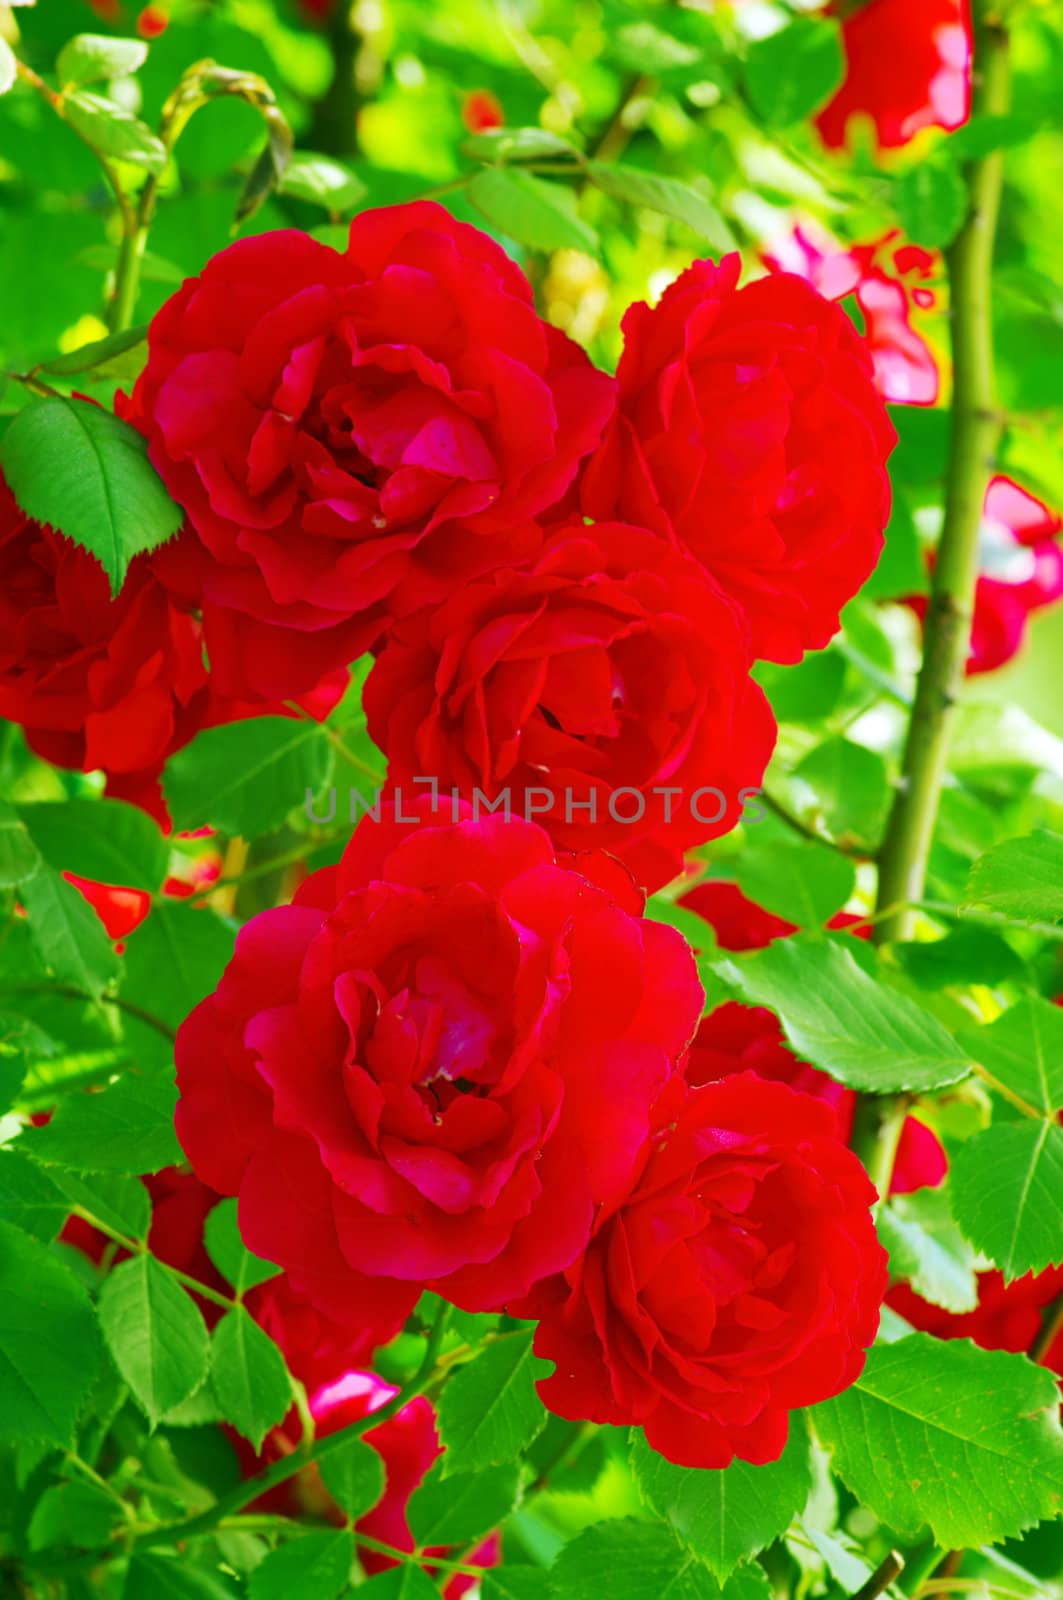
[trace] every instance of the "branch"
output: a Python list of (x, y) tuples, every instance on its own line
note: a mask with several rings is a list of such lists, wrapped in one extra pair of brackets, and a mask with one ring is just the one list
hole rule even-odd
[(72, 985), (42, 982), (34, 983), (11, 982), (4, 981), (0, 986), (0, 993), (54, 994), (92, 1004), (109, 1005), (147, 1025), (171, 1041), (176, 1040), (176, 1030), (168, 1023), (136, 1004), (121, 997), (103, 994), (95, 996)]
[(898, 1575), (903, 1571), (905, 1564), (903, 1557), (897, 1551), (891, 1551), (863, 1586), (852, 1596), (850, 1600), (877, 1600), (878, 1596), (882, 1595)]

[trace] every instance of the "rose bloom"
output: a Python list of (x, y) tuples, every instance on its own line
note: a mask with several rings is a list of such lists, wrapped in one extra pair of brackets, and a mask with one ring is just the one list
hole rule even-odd
[[(1063, 552), (1057, 540), (1063, 523), (1059, 515), (1011, 479), (997, 475), (987, 489), (979, 540), (979, 574), (976, 585), (973, 622), (966, 671), (968, 677), (996, 670), (1015, 657), (1025, 645), (1029, 615), (1063, 599)], [(914, 596), (905, 601), (922, 621), (926, 618), (927, 596)]]
[(156, 773), (167, 755), (199, 726), (207, 679), (198, 624), (173, 605), (167, 592), (152, 576), (147, 556), (134, 559), (118, 597), (112, 598), (107, 574), (93, 555), (59, 533), (24, 516), (0, 478), (0, 716), (23, 726), (29, 746), (43, 758), (66, 768), (105, 771), (111, 794)]
[[(442, 1451), (432, 1404), (420, 1395), (361, 1437), (383, 1460), (386, 1487), (378, 1504), (357, 1520), (354, 1531), (408, 1553), (416, 1548), (407, 1518), (407, 1505)], [(370, 1371), (346, 1370), (337, 1378), (311, 1392), (308, 1400), (317, 1439), (326, 1438), (386, 1405), (397, 1391)], [(316, 1466), (310, 1466), (254, 1502), (254, 1508), (297, 1517), (313, 1517), (344, 1526), (347, 1518), (332, 1499)], [(268, 1433), (259, 1454), (240, 1436), (230, 1433), (245, 1478), (289, 1454), (302, 1438), (302, 1421), (294, 1407), (282, 1425)], [(462, 1561), (489, 1569), (501, 1558), (498, 1535), (491, 1535)], [(359, 1560), (368, 1575), (375, 1575), (399, 1564), (381, 1552), (358, 1545)], [(470, 1574), (456, 1574), (443, 1588), (444, 1600), (460, 1600), (477, 1582)], [(442, 1547), (431, 1547), (429, 1554), (444, 1558), (449, 1552)]]
[(797, 273), (832, 301), (853, 294), (864, 323), (864, 338), (872, 359), (877, 390), (888, 403), (935, 405), (941, 387), (937, 362), (929, 346), (912, 325), (913, 309), (929, 310), (935, 307), (937, 296), (925, 283), (941, 275), (941, 260), (935, 253), (904, 242), (896, 230), (873, 242), (847, 249), (814, 223), (805, 222), (771, 243), (764, 260), (775, 271)]
[(936, 127), (951, 131), (966, 123), (970, 110), (972, 40), (969, 0), (871, 0), (845, 17), (841, 28), (847, 68), (842, 86), (816, 120), (821, 137), (828, 147), (839, 148), (848, 143), (850, 120), (858, 117), (871, 120), (879, 148), (902, 147), (923, 128)]
[(496, 797), (507, 790), (517, 815), (535, 815), (562, 849), (600, 846), (617, 854), (646, 887), (657, 888), (681, 870), (683, 848), (730, 830), (741, 816), (743, 791), (758, 785), (774, 745), (775, 724), (763, 694), (749, 677), (749, 648), (741, 615), (695, 562), (648, 532), (619, 524), (573, 525), (553, 533), (537, 561), (460, 588), (442, 604), (400, 622), (367, 681), (364, 699), (370, 734), (389, 759), (388, 782), (410, 791), (417, 775), (434, 775), (442, 790)]
[[(919, 1297), (908, 1284), (899, 1284), (890, 1290), (886, 1303), (916, 1328), (940, 1338), (969, 1338), (983, 1349), (1030, 1353), (1042, 1334), (1046, 1313), (1063, 1291), (1063, 1267), (1056, 1267), (1006, 1283), (1001, 1272), (994, 1270), (978, 1274), (978, 1305), (971, 1313), (952, 1313)], [(1063, 1376), (1063, 1333), (1059, 1334), (1042, 1357), (1042, 1363)]]
[(347, 250), (338, 252), (300, 232), (282, 231), (240, 240), (217, 255), (165, 305), (150, 324), (148, 361), (125, 411), (148, 438), (151, 459), (192, 523), (186, 536), (154, 557), (156, 570), (186, 605), (201, 608), (212, 672), (220, 692), (248, 698), (287, 698), (363, 652), (383, 631), (388, 607), (416, 606), (534, 546), (539, 536), (532, 518), (565, 494), (582, 459), (597, 442), (614, 403), (614, 385), (570, 340), (538, 318), (527, 279), (495, 242), (431, 202), (366, 211), (353, 220)]
[(691, 1091), (671, 1126), (651, 1141), (642, 1173), (629, 1196), (613, 1212), (603, 1212), (587, 1252), (564, 1273), (536, 1287), (514, 1313), (540, 1318), (534, 1350), (557, 1364), (555, 1373), (538, 1385), (545, 1404), (561, 1416), (644, 1428), (648, 1444), (675, 1464), (723, 1469), (736, 1457), (759, 1464), (777, 1459), (786, 1444), (789, 1411), (834, 1396), (857, 1378), (875, 1333), (886, 1282), (886, 1255), (877, 1241), (869, 1207), (875, 1193), (857, 1158), (838, 1140), (829, 1108), (780, 1084), (744, 1074)]
[(586, 853), (565, 866), (539, 826), (498, 817), (452, 823), (423, 805), (421, 826), (363, 818), (338, 867), (308, 878), (290, 905), (262, 913), (245, 925), (218, 988), (184, 1021), (177, 1040), (178, 1135), (199, 1176), (222, 1193), (239, 1194), (242, 1232), (251, 1250), (299, 1274), (335, 1284), (357, 1271), (398, 1292), (424, 1282), (466, 1309), (492, 1309), (573, 1260), (586, 1243), (597, 1211), (624, 1193), (649, 1128), (652, 1106), (693, 1034), (702, 1000), (692, 957), (675, 930), (640, 919), (641, 903), (626, 872), (612, 858)]
[(584, 474), (583, 510), (598, 518), (617, 517), (648, 527), (690, 550), (747, 615), (755, 656), (781, 662), (797, 661), (804, 650), (824, 646), (838, 629), (840, 608), (858, 591), (879, 559), (891, 499), (885, 463), (896, 437), (875, 388), (868, 350), (845, 314), (797, 276), (772, 275), (738, 289), (740, 260), (735, 254), (720, 262), (698, 261), (667, 289), (656, 308), (635, 303), (624, 316), (624, 349), (618, 370), (619, 412)]
[[(702, 1018), (687, 1059), (686, 1076), (693, 1085), (703, 1085), (750, 1069), (763, 1078), (782, 1082), (825, 1103), (834, 1112), (838, 1138), (847, 1142), (851, 1134), (857, 1095), (791, 1052), (776, 1014), (765, 1008), (727, 1001)], [(751, 902), (735, 884), (714, 881), (700, 884), (683, 896), (679, 904), (701, 916), (713, 927), (719, 947), (731, 951), (756, 950), (797, 931), (796, 927)], [(895, 1157), (890, 1194), (901, 1194), (939, 1185), (947, 1174), (947, 1154), (934, 1133), (916, 1117), (906, 1117)], [(856, 937), (867, 937), (867, 926), (854, 916), (841, 911), (826, 926), (838, 931), (857, 926)]]

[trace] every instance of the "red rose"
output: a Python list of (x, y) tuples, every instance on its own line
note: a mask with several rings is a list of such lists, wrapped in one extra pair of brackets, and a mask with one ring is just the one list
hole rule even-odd
[(131, 564), (120, 594), (112, 599), (108, 578), (94, 556), (65, 537), (25, 517), (0, 478), (0, 716), (23, 725), (30, 748), (57, 765), (89, 771), (101, 768), (108, 776), (110, 792), (157, 772), (165, 757), (197, 727), (207, 684), (198, 625), (175, 607), (141, 555)]
[(583, 457), (597, 443), (614, 401), (614, 380), (592, 368), (584, 352), (535, 314), (529, 282), (496, 243), (433, 203), (420, 202), (365, 212), (354, 219), (345, 253), (290, 230), (240, 240), (216, 256), (165, 305), (150, 325), (148, 362), (126, 410), (148, 438), (151, 459), (188, 514), (192, 529), (154, 558), (158, 572), (188, 605), (201, 606), (212, 670), (221, 692), (251, 698), (289, 697), (364, 651), (382, 631), (387, 606), (414, 607), (538, 542), (531, 518), (565, 494)]
[(556, 1372), (538, 1386), (545, 1404), (561, 1416), (644, 1428), (649, 1445), (675, 1463), (695, 1467), (724, 1468), (735, 1457), (761, 1464), (778, 1458), (786, 1443), (789, 1411), (835, 1395), (856, 1380), (875, 1332), (886, 1283), (886, 1257), (876, 1238), (869, 1207), (875, 1193), (855, 1156), (837, 1139), (829, 1109), (781, 1085), (745, 1074), (692, 1091), (672, 1127), (652, 1143), (641, 1176), (626, 1201), (602, 1219), (584, 1256), (564, 1273), (537, 1287), (516, 1312), (541, 1318), (534, 1349), (556, 1363)]
[(620, 409), (583, 478), (583, 509), (600, 518), (615, 516), (649, 527), (688, 548), (747, 614), (755, 656), (788, 663), (827, 643), (839, 627), (839, 609), (855, 594), (877, 563), (890, 507), (885, 462), (896, 438), (874, 385), (868, 350), (845, 314), (797, 277), (779, 273), (738, 288), (740, 259), (734, 254), (717, 265), (697, 261), (668, 289), (655, 309), (636, 303), (624, 317), (625, 346), (618, 370)]
[(179, 1031), (177, 1132), (192, 1163), (210, 1185), (240, 1198), (242, 1232), (250, 1248), (294, 1272), (338, 1284), (359, 1271), (395, 1288), (426, 1282), (469, 1309), (493, 1308), (571, 1262), (588, 1240), (596, 1210), (624, 1193), (650, 1125), (651, 1107), (693, 1033), (702, 999), (690, 951), (674, 930), (639, 919), (640, 900), (622, 869), (608, 857), (580, 856), (572, 869), (558, 863), (546, 832), (532, 824), (493, 818), (451, 824), (425, 811), (422, 826), (363, 819), (337, 868), (307, 879), (292, 905), (265, 912), (246, 924), (218, 989), (195, 1009)]
[[(364, 1441), (382, 1457), (386, 1486), (381, 1501), (354, 1524), (357, 1532), (404, 1552), (413, 1552), (416, 1545), (407, 1520), (408, 1502), (442, 1452), (432, 1405), (425, 1397), (415, 1397), (390, 1418), (363, 1434)], [(327, 1438), (384, 1406), (398, 1392), (370, 1371), (347, 1370), (337, 1379), (309, 1394), (309, 1405), (317, 1438)], [(287, 1483), (259, 1498), (254, 1506), (296, 1517), (308, 1515), (344, 1526), (347, 1519), (328, 1492), (317, 1468), (309, 1465)], [(294, 1407), (282, 1426), (268, 1434), (258, 1454), (240, 1436), (231, 1435), (245, 1478), (288, 1455), (301, 1438), (302, 1423)], [(491, 1535), (462, 1561), (489, 1569), (500, 1557), (499, 1537)], [(359, 1560), (370, 1577), (398, 1564), (382, 1552), (358, 1545)], [(444, 1600), (459, 1600), (477, 1581), (469, 1574), (457, 1574), (443, 1588)], [(443, 1558), (448, 1552), (441, 1547), (432, 1547), (428, 1553)]]
[(880, 148), (902, 147), (922, 129), (935, 126), (951, 131), (963, 125), (969, 116), (972, 45), (969, 0), (870, 0), (847, 16), (841, 25), (847, 71), (842, 86), (816, 120), (821, 137), (829, 148), (845, 146), (851, 118), (862, 117), (872, 121)]
[(940, 391), (938, 364), (930, 347), (912, 325), (913, 308), (930, 311), (938, 301), (926, 281), (942, 274), (941, 259), (933, 252), (904, 243), (896, 230), (866, 245), (846, 249), (813, 222), (796, 226), (791, 234), (774, 240), (764, 261), (776, 271), (797, 273), (830, 300), (841, 300), (853, 293), (864, 323), (864, 338), (872, 359), (877, 390), (888, 403), (935, 405)]
[[(1045, 1313), (1063, 1291), (1063, 1267), (1056, 1267), (1006, 1283), (1001, 1272), (994, 1270), (978, 1274), (978, 1306), (972, 1311), (958, 1315), (921, 1299), (908, 1284), (898, 1284), (890, 1290), (886, 1303), (915, 1328), (941, 1338), (969, 1338), (983, 1349), (1029, 1353), (1042, 1334)], [(1063, 1376), (1063, 1337), (1061, 1333), (1041, 1358), (1044, 1364)]]
[[(851, 1134), (856, 1102), (855, 1094), (818, 1069), (794, 1056), (787, 1044), (778, 1018), (770, 1009), (726, 1001), (701, 1020), (686, 1062), (686, 1079), (695, 1087), (750, 1070), (763, 1078), (782, 1082), (827, 1104), (834, 1112), (838, 1137), (847, 1142)], [(755, 950), (796, 932), (796, 927), (750, 901), (733, 882), (710, 881), (698, 885), (681, 898), (680, 904), (702, 916), (711, 925), (721, 948), (732, 951)], [(905, 1119), (895, 1158), (890, 1194), (901, 1194), (941, 1184), (948, 1170), (947, 1155), (935, 1134), (914, 1116)], [(850, 913), (840, 912), (826, 926), (838, 931), (855, 927), (855, 937), (868, 937), (869, 925)]]
[[(1063, 520), (1044, 503), (1007, 477), (995, 476), (988, 486), (980, 531), (979, 574), (976, 585), (973, 622), (966, 671), (968, 677), (994, 671), (1015, 657), (1025, 645), (1029, 615), (1063, 598), (1063, 550), (1057, 542)], [(922, 621), (926, 618), (927, 596), (914, 596), (906, 602)]]
[(681, 870), (683, 849), (730, 830), (741, 816), (744, 789), (758, 785), (774, 745), (775, 725), (764, 696), (748, 675), (748, 645), (741, 616), (697, 564), (646, 531), (615, 523), (590, 528), (575, 524), (553, 534), (538, 559), (521, 570), (505, 570), (455, 591), (445, 603), (400, 621), (367, 681), (364, 698), (370, 733), (389, 759), (388, 781), (411, 792), (414, 777), (434, 775), (443, 791), (508, 797), (517, 816), (536, 816), (562, 849), (603, 846), (625, 861), (640, 882), (655, 889)]
[(401, 1330), (416, 1301), (418, 1291), (396, 1281), (375, 1280), (366, 1288), (358, 1274), (349, 1274), (328, 1283), (324, 1294), (316, 1284), (310, 1293), (288, 1273), (282, 1273), (253, 1288), (245, 1297), (248, 1310), (281, 1350), (291, 1373), (310, 1390), (331, 1383), (346, 1372), (353, 1362), (369, 1362), (377, 1349), (391, 1341)]

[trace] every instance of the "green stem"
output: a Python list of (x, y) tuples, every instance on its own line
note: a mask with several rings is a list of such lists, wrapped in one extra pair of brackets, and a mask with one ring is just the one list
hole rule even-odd
[[(877, 944), (910, 938), (915, 915), (910, 906), (922, 898), (946, 770), (953, 711), (962, 684), (969, 645), (977, 571), (979, 530), (1001, 430), (994, 372), (992, 308), (992, 275), (995, 237), (1003, 182), (1003, 153), (996, 149), (968, 166), (965, 172), (968, 202), (966, 219), (947, 255), (951, 305), (954, 388), (944, 523), (932, 579), (924, 635), (924, 653), (902, 763), (901, 776), (879, 856), (878, 908), (895, 908), (877, 921), (872, 934)], [(1007, 114), (1011, 102), (1008, 34), (992, 15), (993, 0), (974, 0), (973, 117)], [(888, 1193), (905, 1103), (892, 1097), (863, 1098), (857, 1107), (853, 1141), (882, 1196)]]
[[(1003, 152), (995, 149), (966, 170), (969, 203), (966, 221), (947, 255), (951, 297), (954, 396), (944, 524), (932, 579), (924, 636), (924, 656), (903, 760), (901, 780), (880, 856), (879, 900), (884, 906), (916, 901), (922, 896), (946, 767), (953, 708), (962, 682), (969, 643), (977, 570), (978, 536), (1001, 430), (994, 374), (992, 323), (992, 265), (1003, 175)], [(997, 22), (988, 20), (989, 0), (975, 0), (975, 88), (972, 116), (1004, 116), (1011, 106), (1008, 33)], [(877, 940), (887, 943), (910, 935), (911, 913), (900, 912), (879, 927)]]
[(42, 982), (35, 983), (5, 982), (0, 985), (0, 993), (23, 993), (52, 994), (93, 1004), (99, 1004), (111, 1006), (147, 1025), (171, 1041), (176, 1038), (176, 1031), (168, 1023), (136, 1004), (121, 997), (102, 994), (96, 997), (71, 985)]
[(450, 1306), (443, 1302), (438, 1310), (420, 1366), (408, 1385), (404, 1386), (382, 1407), (335, 1433), (317, 1441), (309, 1452), (297, 1451), (243, 1482), (201, 1514), (181, 1523), (155, 1527), (139, 1537), (136, 1542), (142, 1548), (179, 1542), (213, 1532), (222, 1522), (236, 1515), (247, 1505), (312, 1464), (318, 1464), (356, 1438), (386, 1421), (427, 1388), (432, 1378), (438, 1353), (445, 1335), (450, 1313)]
[[(123, 1234), (102, 1220), (89, 1209), (81, 1205), (73, 1204), (70, 1211), (133, 1255), (153, 1254), (146, 1242)], [(158, 1265), (176, 1281), (192, 1292), (229, 1310), (239, 1303), (237, 1299), (213, 1288), (185, 1273), (155, 1255)]]
[(134, 324), (139, 288), (141, 262), (146, 248), (147, 230), (134, 218), (129, 228), (123, 232), (115, 268), (114, 292), (108, 308), (108, 326), (111, 333), (123, 332)]

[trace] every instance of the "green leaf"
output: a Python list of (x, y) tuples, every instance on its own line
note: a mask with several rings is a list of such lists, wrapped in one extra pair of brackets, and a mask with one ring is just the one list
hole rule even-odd
[[(1024, 963), (1002, 936), (988, 928), (967, 924), (954, 927), (941, 938), (914, 940), (893, 945), (892, 954), (900, 966), (922, 988), (938, 990), (959, 985), (984, 984), (993, 988), (1008, 980), (1022, 980), (1025, 975)], [(965, 1033), (962, 1037), (964, 1045), (970, 1042)]]
[(144, 1552), (135, 1554), (130, 1561), (121, 1600), (236, 1600), (236, 1591), (222, 1574), (190, 1564), (187, 1554), (171, 1557)]
[(270, 1553), (254, 1568), (249, 1581), (249, 1600), (331, 1600), (348, 1586), (351, 1573), (353, 1550), (351, 1534), (346, 1529), (308, 1534), (293, 1538)]
[(71, 1271), (42, 1243), (4, 1222), (0, 1222), (0, 1444), (35, 1438), (65, 1447), (72, 1445), (76, 1419), (94, 1379), (100, 1355), (96, 1321), (86, 1292)]
[(837, 648), (830, 648), (809, 654), (799, 663), (785, 667), (766, 662), (756, 663), (754, 677), (768, 695), (778, 722), (798, 722), (805, 724), (828, 717), (836, 708), (843, 693), (847, 669), (845, 659)]
[(910, 999), (869, 976), (836, 940), (795, 935), (739, 960), (721, 958), (713, 965), (722, 979), (750, 1004), (767, 1006), (778, 1013), (788, 1039), (797, 1054), (847, 1086), (876, 1093), (931, 1089), (958, 1082), (969, 1073), (968, 1058), (937, 1020)]
[(943, 161), (928, 161), (924, 159), (898, 181), (896, 194), (897, 208), (903, 230), (911, 241), (930, 248), (944, 248), (952, 242), (962, 225), (967, 207), (967, 190), (955, 166)]
[(638, 75), (659, 74), (696, 65), (703, 59), (699, 48), (649, 21), (641, 21), (624, 24), (613, 31), (609, 41), (609, 55)]
[(44, 866), (23, 883), (19, 892), (28, 917), (31, 934), (41, 958), (57, 979), (71, 983), (80, 991), (95, 998), (119, 975), (119, 961), (99, 917), (79, 891), (51, 867)]
[(334, 214), (352, 211), (366, 195), (366, 186), (346, 164), (330, 156), (304, 151), (295, 151), (292, 155), (279, 184), (279, 192), (310, 203), (318, 204)]
[(718, 250), (725, 252), (735, 248), (734, 237), (721, 215), (696, 188), (685, 182), (628, 166), (617, 166), (607, 162), (589, 161), (586, 170), (592, 181), (601, 191), (626, 204), (651, 210), (682, 222)]
[(978, 1285), (975, 1255), (961, 1234), (950, 1212), (948, 1196), (943, 1187), (894, 1197), (879, 1213), (878, 1225), (881, 1241), (889, 1253), (891, 1277), (909, 1279), (914, 1290), (924, 1299), (959, 1315), (974, 1310), (978, 1303)]
[(442, 1462), (437, 1462), (419, 1488), (414, 1491), (408, 1506), (408, 1521), (418, 1546), (467, 1545), (499, 1524), (518, 1503), (520, 1491), (520, 1470), (518, 1464), (477, 1472), (443, 1476)]
[(102, 1223), (132, 1239), (146, 1240), (150, 1226), (152, 1212), (150, 1196), (145, 1186), (137, 1177), (116, 1173), (100, 1173), (82, 1174), (55, 1167), (48, 1175), (70, 1202), (89, 1212)]
[(208, 1334), (201, 1315), (193, 1300), (152, 1256), (143, 1253), (119, 1265), (106, 1277), (99, 1296), (99, 1322), (117, 1368), (153, 1424), (198, 1388), (207, 1376), (210, 1348)]
[(1044, 830), (1038, 830), (1024, 837), (1008, 840), (983, 855), (974, 863), (966, 891), (966, 904), (984, 906), (1014, 918), (1057, 921), (1063, 918), (1063, 836)]
[(608, 1600), (770, 1600), (771, 1592), (766, 1575), (759, 1567), (751, 1567), (720, 1586), (697, 1553), (683, 1544), (668, 1526), (626, 1518), (592, 1525), (563, 1547), (549, 1573), (558, 1595), (565, 1600), (602, 1600), (603, 1580), (608, 1579)]
[(959, 1033), (956, 1040), (996, 1083), (1009, 1090), (1045, 1116), (1052, 1116), (1063, 1107), (1063, 1009), (1039, 997), (1030, 996), (1020, 1000), (989, 1025)]
[(376, 1450), (358, 1436), (333, 1443), (320, 1458), (320, 1471), (323, 1482), (335, 1501), (348, 1516), (356, 1519), (378, 1504), (385, 1490), (385, 1473), (382, 1458)]
[(0, 440), (0, 464), (17, 502), (26, 515), (52, 526), (97, 557), (110, 578), (113, 593), (118, 594), (132, 558), (165, 542), (179, 530), (183, 517), (148, 460), (145, 440), (129, 424), (90, 402), (57, 396), (34, 400), (18, 413)]
[(5, 1111), (19, 1098), (30, 1065), (55, 1056), (59, 1049), (57, 1043), (30, 1019), (17, 1013), (0, 1012), (0, 1111)]
[(579, 152), (571, 142), (556, 134), (539, 127), (500, 128), (483, 131), (467, 138), (462, 145), (463, 152), (471, 157), (494, 163), (514, 162), (578, 156)]
[(46, 1243), (58, 1234), (69, 1212), (69, 1204), (56, 1184), (30, 1158), (14, 1147), (0, 1147), (0, 1221), (12, 1224)]
[(258, 1450), (266, 1433), (283, 1420), (293, 1400), (291, 1383), (283, 1357), (276, 1345), (240, 1305), (225, 1314), (214, 1330), (212, 1342), (211, 1385), (223, 1416)]
[(504, 1336), (488, 1345), (450, 1380), (443, 1392), (438, 1409), (439, 1430), (447, 1452), (443, 1465), (444, 1475), (510, 1462), (528, 1446), (546, 1424), (547, 1413), (535, 1390), (535, 1379), (548, 1373), (550, 1364), (538, 1362), (532, 1352), (533, 1329)]
[(886, 763), (878, 753), (844, 738), (832, 738), (821, 743), (799, 763), (794, 772), (795, 778), (810, 788), (828, 830), (836, 840), (874, 845), (878, 843), (889, 807), (890, 789)]
[(360, 1590), (359, 1600), (395, 1600), (440, 1600), (440, 1591), (420, 1566), (408, 1562), (372, 1577)]
[(800, 1416), (792, 1418), (789, 1439), (780, 1460), (759, 1467), (737, 1459), (724, 1470), (682, 1468), (668, 1461), (649, 1446), (641, 1430), (632, 1430), (631, 1464), (641, 1493), (651, 1507), (670, 1522), (678, 1536), (706, 1562), (719, 1582), (725, 1581), (738, 1566), (779, 1537), (806, 1503), (812, 1484), (807, 1432)]
[(315, 722), (298, 718), (265, 716), (203, 731), (167, 763), (162, 783), (175, 829), (196, 827), (208, 822), (222, 831), (250, 839), (279, 827), (293, 810), (305, 805), (307, 792), (316, 797), (329, 781), (332, 769), (332, 750), (326, 732)]
[(966, 1340), (944, 1341), (918, 1334), (870, 1350), (864, 1373), (848, 1391), (816, 1407), (812, 1414), (819, 1437), (832, 1449), (834, 1469), (862, 1503), (904, 1539), (913, 1541), (927, 1524), (941, 1548), (968, 1548), (1009, 1537), (1058, 1512), (1063, 1498), (1063, 1439), (1058, 1420), (1059, 1398), (1054, 1377), (1022, 1356), (982, 1350)]
[(553, 1592), (548, 1586), (546, 1576), (541, 1568), (529, 1565), (525, 1566), (504, 1566), (486, 1571), (480, 1587), (482, 1600), (543, 1600), (546, 1595)]
[(138, 1002), (168, 1025), (177, 1028), (195, 1005), (215, 988), (233, 952), (234, 931), (207, 908), (178, 904), (157, 905), (142, 925), (129, 936), (124, 957), (126, 976), (122, 991), (124, 997)]
[(592, 255), (598, 252), (598, 240), (593, 230), (577, 216), (575, 194), (559, 184), (544, 181), (518, 169), (488, 168), (477, 173), (467, 186), (468, 199), (489, 223), (502, 233), (533, 250), (549, 253), (564, 248), (571, 248)]
[(84, 1171), (136, 1174), (151, 1173), (184, 1159), (172, 1125), (177, 1096), (172, 1076), (159, 1074), (141, 1075), (129, 1069), (111, 1086), (98, 1092), (72, 1094), (63, 1099), (50, 1123), (33, 1134), (32, 1153), (42, 1162)]
[(168, 159), (165, 146), (146, 124), (112, 100), (87, 90), (78, 90), (63, 96), (63, 116), (92, 147), (107, 157), (142, 169), (153, 174), (161, 173)]
[(999, 1267), (1007, 1281), (1063, 1262), (1063, 1130), (1056, 1121), (1025, 1121), (995, 1125), (962, 1144), (951, 1165), (950, 1185), (953, 1213), (964, 1235)]
[(122, 78), (135, 74), (148, 58), (148, 45), (140, 40), (79, 33), (64, 45), (57, 58), (56, 71), (59, 82), (63, 88)]
[(19, 815), (41, 855), (51, 867), (105, 884), (125, 886), (153, 892), (160, 888), (166, 874), (169, 850), (156, 822), (140, 808), (119, 800), (78, 798), (69, 800), (20, 806)]
[(784, 127), (803, 120), (825, 103), (842, 81), (844, 73), (844, 57), (837, 23), (825, 18), (795, 18), (785, 28), (750, 45), (745, 70), (746, 89), (755, 109), (769, 127)]
[(101, 1548), (109, 1542), (113, 1529), (122, 1522), (122, 1512), (114, 1499), (92, 1484), (78, 1481), (61, 1483), (45, 1491), (35, 1506), (27, 1528), (27, 1545), (32, 1552), (59, 1547), (92, 1550)]
[[(37, 369), (42, 373), (66, 377), (78, 375), (102, 368), (116, 376), (136, 375), (147, 356), (147, 325), (140, 325), (79, 346), (75, 350), (41, 363)], [(139, 352), (139, 359), (129, 360), (130, 352)]]
[(0, 37), (0, 96), (6, 94), (13, 86), (17, 78), (17, 60), (10, 46), (4, 38)]
[(16, 810), (0, 799), (0, 889), (15, 887), (34, 875), (40, 866), (40, 855)]
[(856, 887), (856, 875), (852, 863), (841, 853), (813, 843), (772, 843), (761, 846), (754, 843), (738, 857), (737, 875), (740, 888), (747, 897), (776, 915), (805, 928), (822, 927), (849, 899)]
[(1027, 142), (1039, 131), (1038, 119), (1014, 113), (999, 115), (985, 114), (972, 116), (965, 125), (956, 131), (947, 141), (951, 156), (960, 156), (964, 159), (979, 159), (995, 150), (1014, 147)]
[(237, 1199), (221, 1200), (209, 1213), (204, 1227), (204, 1242), (209, 1256), (215, 1267), (241, 1296), (249, 1289), (278, 1275), (283, 1269), (252, 1254), (244, 1243), (239, 1229)]

